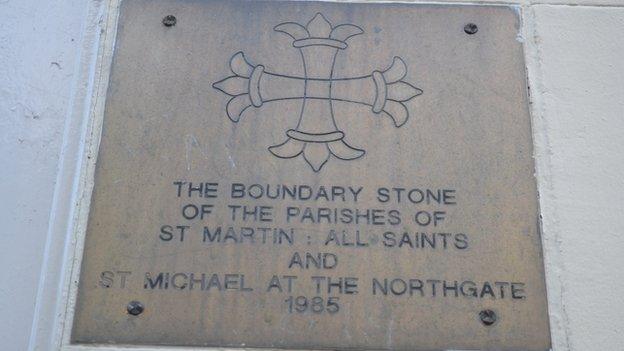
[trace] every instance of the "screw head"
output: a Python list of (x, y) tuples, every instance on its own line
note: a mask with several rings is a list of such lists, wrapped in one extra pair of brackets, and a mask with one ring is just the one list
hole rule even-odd
[(464, 26), (464, 30), (466, 34), (472, 35), (478, 32), (478, 27), (476, 24), (472, 23), (469, 23)]
[(128, 303), (127, 308), (127, 312), (131, 315), (136, 316), (140, 314), (144, 311), (144, 307), (142, 303), (138, 301), (132, 301)]
[(177, 21), (176, 17), (173, 15), (168, 15), (163, 18), (162, 23), (167, 27), (171, 27), (176, 25)]
[(489, 326), (493, 325), (496, 321), (497, 320), (497, 316), (495, 312), (491, 310), (487, 309), (480, 312), (479, 313), (479, 317), (481, 321), (485, 326)]

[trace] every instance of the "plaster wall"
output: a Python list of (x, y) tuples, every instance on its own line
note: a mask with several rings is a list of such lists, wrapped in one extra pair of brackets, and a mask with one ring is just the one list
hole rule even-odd
[(624, 350), (624, 298), (621, 293), (624, 286), (622, 268), (624, 264), (624, 180), (622, 176), (624, 155), (624, 38), (616, 34), (624, 28), (624, 8), (540, 5), (532, 7), (530, 13), (533, 30), (527, 41), (532, 47), (529, 69), (533, 100), (534, 133), (543, 222), (543, 233), (554, 350)]
[[(519, 0), (515, 1), (483, 1), (478, 3), (511, 3), (521, 5), (524, 21), (521, 38), (524, 42), (531, 94), (536, 164), (543, 225), (543, 240), (554, 350), (624, 350), (624, 282), (621, 268), (624, 264), (624, 111), (624, 2), (617, 0), (545, 1)], [(64, 257), (75, 244), (71, 225), (85, 151), (85, 141), (92, 137), (87, 128), (98, 72), (98, 58), (102, 58), (101, 35), (108, 24), (106, 14), (110, 13), (110, 1), (38, 0), (0, 0), (0, 162), (0, 264), (0, 350), (52, 350), (58, 347), (57, 327), (62, 322), (67, 280)]]
[(66, 120), (71, 106), (78, 61), (77, 56), (82, 44), (81, 34), (88, 3), (83, 1), (49, 1), (22, 0), (18, 1), (0, 1), (0, 224), (0, 350), (25, 350), (29, 343), (42, 267), (45, 263), (46, 240), (48, 236), (50, 218), (53, 214), (53, 201)]

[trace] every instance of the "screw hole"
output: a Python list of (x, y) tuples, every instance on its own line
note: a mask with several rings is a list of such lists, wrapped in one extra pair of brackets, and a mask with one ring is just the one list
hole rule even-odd
[(176, 17), (172, 15), (168, 15), (164, 17), (162, 21), (163, 25), (167, 27), (171, 27), (176, 25), (177, 21)]
[(472, 35), (478, 32), (478, 27), (476, 24), (472, 23), (469, 23), (464, 26), (464, 30), (466, 34)]
[(144, 307), (142, 303), (138, 301), (131, 301), (127, 306), (127, 312), (131, 315), (136, 316), (140, 314), (144, 311)]
[(491, 310), (487, 309), (488, 310), (483, 310), (479, 313), (479, 317), (481, 321), (485, 326), (489, 326), (493, 325), (496, 321), (497, 320), (497, 316), (495, 312)]

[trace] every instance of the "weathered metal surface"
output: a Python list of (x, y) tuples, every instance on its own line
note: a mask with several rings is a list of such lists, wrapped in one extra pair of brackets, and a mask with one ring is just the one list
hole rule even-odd
[(343, 4), (314, 2), (168, 1), (124, 1), (123, 3), (97, 168), (72, 336), (72, 342), (317, 349), (382, 349), (405, 350), (453, 349), (546, 350), (549, 346), (549, 330), (540, 243), (536, 190), (522, 46), (518, 40), (519, 16), (512, 8), (496, 6), (429, 6), (409, 4)]

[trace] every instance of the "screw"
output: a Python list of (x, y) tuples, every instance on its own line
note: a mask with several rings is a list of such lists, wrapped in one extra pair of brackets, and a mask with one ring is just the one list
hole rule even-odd
[(168, 15), (163, 18), (162, 23), (167, 27), (171, 27), (176, 25), (177, 21), (176, 17), (172, 15)]
[(469, 23), (464, 26), (464, 30), (466, 34), (472, 35), (478, 32), (478, 28), (476, 24), (472, 23)]
[(491, 310), (487, 309), (488, 310), (482, 310), (479, 314), (480, 319), (483, 324), (487, 326), (490, 326), (496, 322), (497, 318), (497, 316), (495, 312)]
[(138, 301), (131, 301), (127, 306), (127, 312), (132, 315), (135, 316), (139, 315), (140, 314), (144, 311), (144, 307), (142, 303)]

